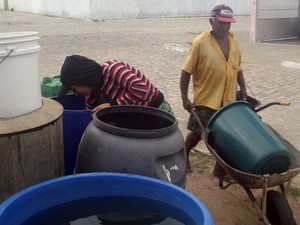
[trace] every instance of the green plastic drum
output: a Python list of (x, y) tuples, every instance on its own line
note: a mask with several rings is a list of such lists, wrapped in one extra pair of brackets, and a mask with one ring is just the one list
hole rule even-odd
[(256, 174), (269, 174), (285, 172), (289, 169), (291, 160), (289, 152), (283, 144), (262, 121), (259, 116), (255, 113), (254, 108), (248, 103), (241, 101), (237, 101), (226, 106), (220, 109), (209, 121), (206, 129), (206, 133), (209, 144), (216, 149), (221, 158), (232, 167), (244, 172)]

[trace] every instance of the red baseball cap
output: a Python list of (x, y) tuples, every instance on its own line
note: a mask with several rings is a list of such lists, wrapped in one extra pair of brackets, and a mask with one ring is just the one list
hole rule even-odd
[(219, 21), (233, 23), (237, 21), (233, 18), (233, 12), (231, 8), (230, 7), (223, 4), (221, 5), (219, 5), (215, 6), (211, 12), (211, 17), (216, 17)]

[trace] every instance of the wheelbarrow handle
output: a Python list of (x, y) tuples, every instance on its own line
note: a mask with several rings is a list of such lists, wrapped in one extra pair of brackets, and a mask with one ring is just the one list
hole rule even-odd
[(289, 102), (273, 102), (269, 103), (261, 107), (260, 107), (254, 111), (256, 112), (256, 113), (265, 109), (273, 105), (280, 105), (285, 106), (289, 106), (292, 104)]
[[(265, 109), (273, 105), (289, 106), (292, 104), (289, 102), (273, 102), (269, 103), (256, 109), (255, 110), (256, 113)], [(203, 125), (199, 116), (199, 113), (193, 108), (191, 111), (192, 114), (196, 120), (201, 130), (201, 132), (204, 132), (205, 130)]]
[(191, 112), (196, 120), (199, 126), (202, 133), (205, 131), (204, 127), (199, 116), (199, 113), (193, 108), (191, 111)]
[(290, 106), (292, 104), (289, 102), (280, 102), (280, 105), (285, 106)]

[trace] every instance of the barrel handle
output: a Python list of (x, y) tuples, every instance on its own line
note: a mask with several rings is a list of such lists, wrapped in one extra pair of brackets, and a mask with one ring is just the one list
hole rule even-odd
[(17, 50), (17, 46), (13, 45), (8, 45), (10, 46), (6, 46), (6, 50), (10, 52), (10, 51), (14, 51)]
[(0, 65), (8, 56), (9, 58), (9, 56), (14, 50), (14, 48), (8, 49), (7, 47), (7, 50), (10, 50), (6, 56), (0, 61)]

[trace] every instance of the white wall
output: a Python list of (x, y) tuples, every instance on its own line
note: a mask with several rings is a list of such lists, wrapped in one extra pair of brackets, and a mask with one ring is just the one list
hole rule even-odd
[(32, 12), (33, 13), (45, 15), (57, 16), (73, 18), (83, 18), (81, 19), (89, 18), (90, 13), (89, 11), (90, 9), (89, 0), (6, 0), (8, 3), (8, 9), (10, 10), (12, 9), (16, 11)]
[(233, 10), (236, 15), (250, 15), (250, 8), (251, 0), (189, 0), (0, 0), (0, 8), (5, 9), (19, 11), (30, 12), (38, 14), (74, 18), (98, 20), (107, 19), (139, 18), (160, 17), (192, 16), (207, 16), (215, 5), (224, 3), (232, 7)]

